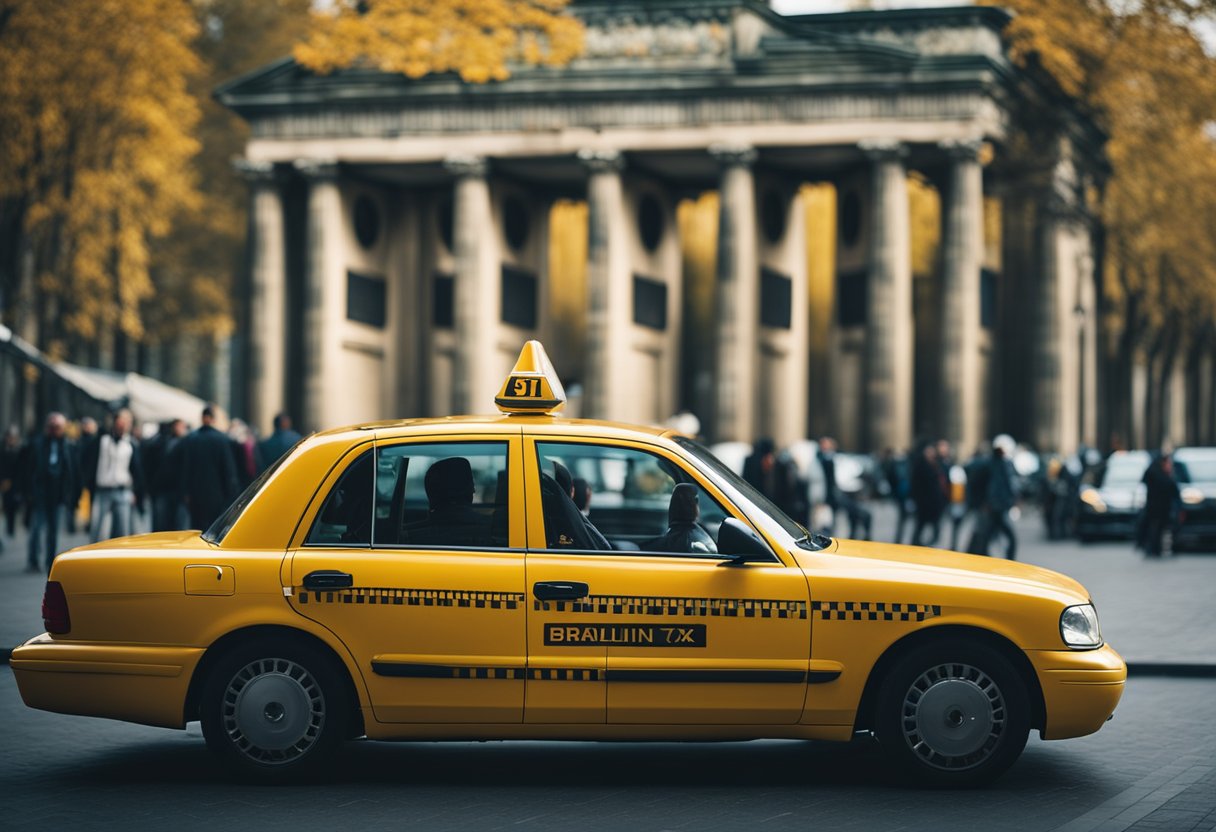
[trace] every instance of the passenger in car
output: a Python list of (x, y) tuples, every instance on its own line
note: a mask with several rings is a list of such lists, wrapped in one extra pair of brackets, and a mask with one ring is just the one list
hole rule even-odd
[(553, 461), (554, 475), (541, 474), (542, 507), (544, 515), (548, 548), (597, 550), (608, 550), (613, 548), (604, 536), (580, 510), (573, 500), (573, 480), (569, 470), (559, 462)]
[(428, 519), (405, 528), (406, 543), (413, 545), (458, 546), (488, 546), (492, 543), (489, 526), (489, 517), (477, 512), (472, 506), (476, 488), (470, 462), (465, 457), (451, 457), (434, 462), (425, 473), (424, 485), (429, 505)]
[(651, 551), (668, 552), (686, 554), (717, 554), (717, 549), (714, 540), (698, 523), (700, 515), (697, 489), (695, 485), (688, 483), (676, 484), (671, 497), (669, 508), (669, 528), (665, 534), (648, 542), (644, 548)]

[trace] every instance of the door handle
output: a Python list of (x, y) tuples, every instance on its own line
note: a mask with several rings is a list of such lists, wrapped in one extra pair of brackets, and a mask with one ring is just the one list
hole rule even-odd
[(353, 586), (353, 575), (344, 572), (333, 570), (316, 570), (305, 575), (303, 582), (303, 587), (308, 590), (323, 590), (349, 588)]
[(575, 600), (586, 597), (590, 591), (587, 583), (568, 581), (545, 581), (534, 583), (533, 588), (533, 593), (536, 599), (543, 601), (558, 600)]

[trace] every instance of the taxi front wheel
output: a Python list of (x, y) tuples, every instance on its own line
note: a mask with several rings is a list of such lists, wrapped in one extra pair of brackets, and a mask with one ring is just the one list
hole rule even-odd
[(948, 787), (970, 786), (988, 782), (1006, 770), (1022, 753), (1030, 727), (1030, 706), (1026, 685), (1009, 661), (999, 651), (976, 641), (954, 638), (916, 647), (897, 660), (886, 676), (877, 704), (876, 730), (884, 751), (897, 771), (921, 784)]
[(317, 777), (331, 765), (346, 734), (346, 716), (349, 710), (348, 695), (332, 659), (316, 649), (287, 639), (263, 638), (247, 642), (224, 655), (214, 666), (205, 683), (199, 710), (206, 745), (222, 758), (227, 768), (240, 779), (260, 783), (284, 783)]

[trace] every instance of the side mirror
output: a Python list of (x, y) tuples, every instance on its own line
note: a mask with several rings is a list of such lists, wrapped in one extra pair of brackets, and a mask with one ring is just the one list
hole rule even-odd
[(721, 523), (717, 542), (719, 554), (727, 558), (721, 565), (726, 566), (740, 566), (752, 561), (773, 561), (773, 553), (761, 537), (752, 529), (737, 519), (729, 517)]

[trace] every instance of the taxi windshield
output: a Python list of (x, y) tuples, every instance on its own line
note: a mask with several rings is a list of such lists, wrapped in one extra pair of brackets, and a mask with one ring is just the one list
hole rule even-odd
[(806, 528), (792, 519), (780, 508), (761, 492), (737, 474), (705, 447), (694, 441), (685, 437), (671, 437), (676, 443), (720, 477), (742, 497), (774, 521), (780, 529), (794, 539), (798, 547), (814, 551), (822, 550), (827, 544), (827, 539), (819, 535), (811, 535)]

